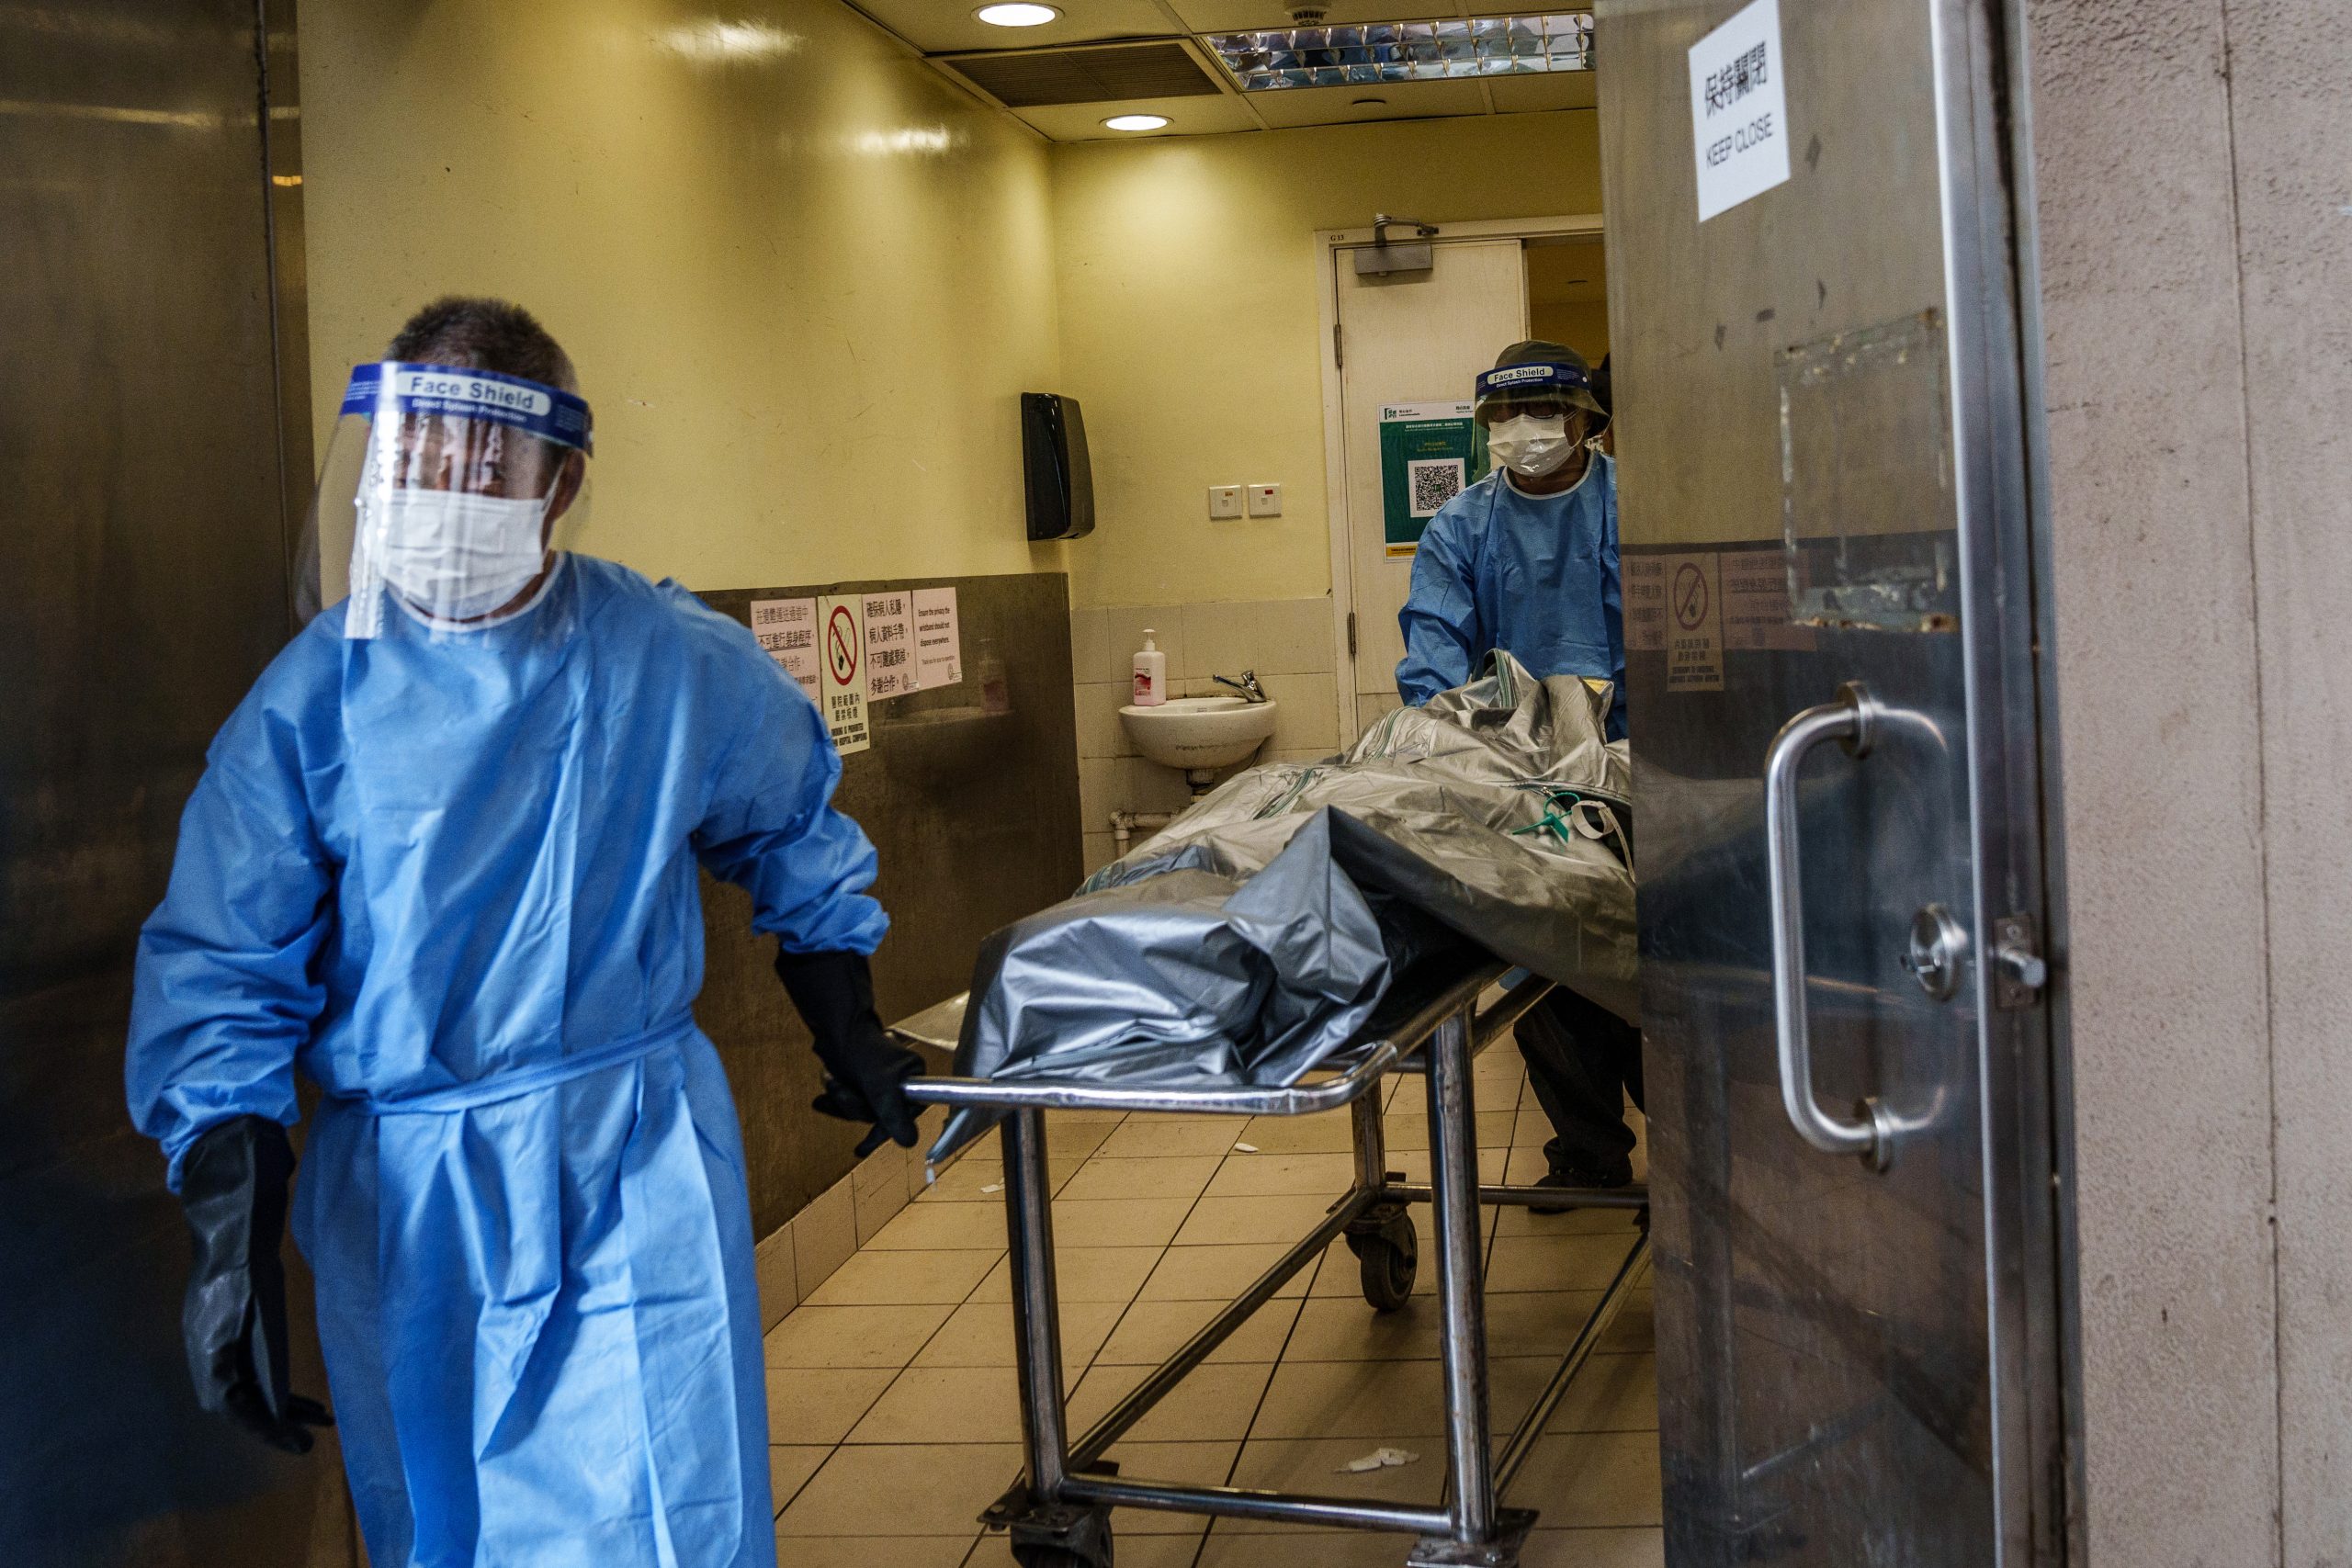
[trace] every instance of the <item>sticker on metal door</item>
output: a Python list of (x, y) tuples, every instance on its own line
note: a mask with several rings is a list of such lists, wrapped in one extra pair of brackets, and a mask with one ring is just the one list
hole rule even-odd
[(1724, 648), (1718, 552), (1706, 552), (1664, 557), (1667, 614), (1668, 689), (1671, 693), (1724, 690)]
[(1790, 179), (1784, 82), (1784, 60), (1777, 0), (1756, 0), (1689, 49), (1699, 221), (1703, 222)]

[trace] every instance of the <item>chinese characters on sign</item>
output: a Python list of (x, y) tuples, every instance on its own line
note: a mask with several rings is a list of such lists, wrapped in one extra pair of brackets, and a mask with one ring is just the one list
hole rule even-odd
[(751, 626), (764, 649), (791, 675), (811, 700), (821, 702), (816, 634), (816, 601), (812, 599), (754, 601), (750, 605)]
[(1810, 651), (1817, 645), (1816, 632), (1792, 619), (1793, 590), (1800, 590), (1810, 582), (1810, 552), (1770, 548), (1758, 550), (1727, 551), (1723, 554), (1720, 571), (1724, 604), (1724, 644), (1728, 649)]
[(1702, 222), (1790, 179), (1785, 74), (1776, 0), (1755, 0), (1688, 51), (1697, 178), (1698, 220)]
[(921, 691), (958, 684), (963, 680), (956, 592), (953, 587), (920, 590), (894, 589), (864, 596), (869, 700), (878, 702)]
[(819, 706), (842, 753), (865, 750), (872, 740), (866, 705), (919, 691), (958, 684), (964, 680), (956, 589), (949, 587), (920, 590), (895, 589), (866, 594), (817, 598), (753, 600), (749, 606), (750, 626), (762, 646)]
[(1710, 117), (1731, 107), (1765, 83), (1767, 73), (1767, 52), (1764, 43), (1758, 42), (1731, 63), (1710, 73), (1705, 80), (1705, 101)]
[(909, 591), (893, 590), (864, 596), (868, 700), (877, 703), (918, 689)]
[(1667, 653), (1668, 691), (1723, 690), (1724, 655), (1727, 651), (1808, 651), (1816, 646), (1816, 632), (1793, 618), (1792, 586), (1805, 584), (1812, 576), (1810, 554), (1771, 546), (1672, 555), (1630, 556), (1623, 561), (1624, 644), (1630, 653)]
[(1663, 557), (1668, 692), (1721, 691), (1724, 683), (1723, 639), (1719, 565), (1717, 552)]

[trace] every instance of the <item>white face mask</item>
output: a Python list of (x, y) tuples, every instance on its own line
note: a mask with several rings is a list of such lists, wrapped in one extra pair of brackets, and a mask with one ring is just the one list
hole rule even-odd
[(388, 491), (380, 535), (380, 570), (386, 581), (415, 607), (441, 619), (464, 620), (490, 614), (514, 599), (543, 568), (546, 558), (542, 526), (548, 502), (542, 498), (512, 499), (424, 489), (400, 488)]
[(1497, 422), (1488, 431), (1488, 450), (1494, 460), (1514, 473), (1530, 478), (1541, 478), (1557, 471), (1572, 456), (1577, 446), (1567, 436), (1566, 416), (1544, 419), (1521, 414)]

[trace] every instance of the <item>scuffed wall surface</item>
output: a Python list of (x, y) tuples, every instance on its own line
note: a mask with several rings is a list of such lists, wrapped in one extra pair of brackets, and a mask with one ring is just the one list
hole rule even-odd
[(2261, 686), (2263, 812), (2276, 1122), (2281, 1561), (2300, 1568), (2352, 1562), (2352, 132), (2346, 85), (2352, 64), (2352, 7), (2338, 0), (2234, 0), (2226, 7), (2245, 345), (2246, 416)]
[(827, 0), (750, 0), (716, 11), (652, 0), (463, 6), (424, 0), (304, 0), (300, 13), (312, 397), (322, 441), (353, 363), (374, 358), (410, 311), (444, 291), (504, 294), (531, 307), (571, 351), (596, 417), (597, 451), (578, 547), (700, 590), (732, 583), (1060, 570), (1060, 546), (1030, 547), (1023, 532), (1017, 394), (1056, 383), (1058, 355), (1047, 152), (1035, 133), (964, 92), (851, 8)]
[(2192, 0), (2038, 0), (2029, 6), (2048, 373), (2058, 685), (2065, 774), (2087, 1533), (2091, 1562), (2122, 1568), (2273, 1561), (2278, 1479), (2273, 1252), (2267, 1216), (2272, 1168), (2253, 553), (2249, 527), (2231, 126), (2222, 7)]

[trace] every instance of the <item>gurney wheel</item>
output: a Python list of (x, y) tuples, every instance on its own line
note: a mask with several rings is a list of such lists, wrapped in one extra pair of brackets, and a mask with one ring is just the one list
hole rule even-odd
[(1418, 1238), (1410, 1215), (1399, 1213), (1374, 1234), (1350, 1235), (1346, 1240), (1359, 1259), (1362, 1290), (1366, 1302), (1379, 1314), (1398, 1311), (1410, 1300), (1418, 1265)]
[(1110, 1538), (1106, 1530), (1102, 1537), (1102, 1555), (1099, 1562), (1078, 1552), (1049, 1545), (1015, 1542), (1012, 1547), (1012, 1554), (1022, 1568), (1112, 1568), (1112, 1553)]
[[(1108, 1508), (1066, 1505), (1033, 1506), (1011, 1522), (1009, 1545), (1014, 1561), (1023, 1568), (1113, 1568), (1113, 1539)], [(1099, 1467), (1101, 1473), (1116, 1474), (1116, 1465), (1105, 1461)]]

